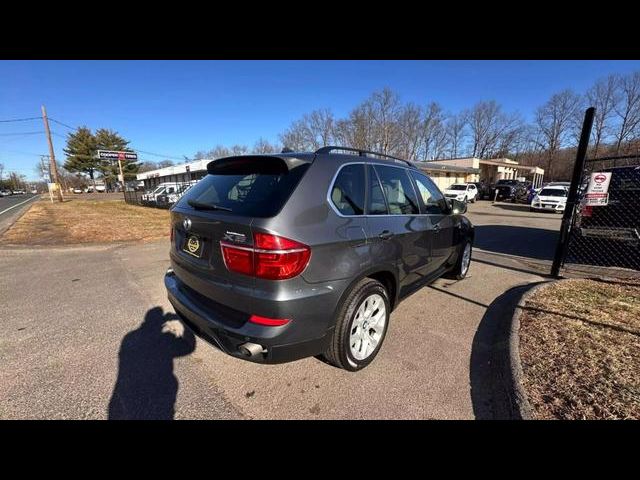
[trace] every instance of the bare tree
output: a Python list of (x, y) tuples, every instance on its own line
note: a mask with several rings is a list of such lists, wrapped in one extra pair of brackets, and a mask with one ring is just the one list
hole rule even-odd
[(422, 160), (432, 160), (442, 158), (446, 149), (448, 138), (444, 123), (445, 119), (443, 111), (439, 103), (431, 102), (424, 111), (422, 138), (420, 156)]
[(447, 142), (449, 149), (449, 158), (456, 158), (460, 155), (462, 155), (463, 149), (463, 143), (466, 136), (466, 128), (467, 120), (463, 114), (453, 114), (455, 115), (450, 115), (446, 123), (445, 127), (447, 135)]
[(345, 119), (337, 121), (335, 130), (336, 140), (339, 145), (348, 146), (355, 148), (366, 150), (374, 150), (376, 146), (376, 142), (374, 128), (371, 119), (372, 113), (369, 105), (363, 103), (350, 112), (349, 117)]
[(4, 171), (5, 167), (3, 163), (0, 163), (0, 182), (2, 182), (3, 176)]
[(375, 133), (375, 150), (385, 154), (393, 153), (398, 147), (400, 142), (400, 135), (398, 127), (398, 120), (401, 110), (401, 104), (399, 95), (386, 86), (382, 91), (374, 92), (368, 101), (367, 100), (365, 109), (369, 115), (373, 130)]
[(635, 73), (619, 78), (619, 100), (615, 105), (614, 109), (619, 121), (618, 127), (614, 135), (616, 140), (615, 151), (616, 155), (620, 154), (621, 147), (624, 142), (628, 142), (632, 140), (634, 136), (638, 135), (638, 131), (640, 124), (640, 71)]
[(552, 178), (552, 167), (560, 149), (566, 147), (567, 139), (570, 138), (574, 119), (580, 104), (580, 97), (571, 90), (566, 90), (555, 94), (542, 106), (537, 109), (535, 119), (535, 124), (537, 128), (536, 136), (536, 140), (540, 148), (545, 152), (546, 160), (546, 173)]
[(507, 114), (502, 111), (502, 107), (497, 102), (493, 101), (481, 101), (465, 112), (465, 116), (471, 133), (472, 147), (472, 156), (479, 158), (488, 158), (494, 155), (500, 150), (505, 148), (505, 145), (509, 143), (509, 139), (514, 137), (513, 132), (519, 128), (522, 122), (519, 116), (515, 114)]
[(619, 84), (618, 78), (613, 75), (598, 80), (586, 93), (586, 98), (589, 106), (595, 107), (595, 113), (593, 125), (593, 157), (597, 156), (601, 144), (607, 140), (612, 132), (612, 117), (615, 115), (614, 108), (618, 100), (617, 88)]
[(248, 153), (250, 149), (245, 145), (241, 145), (237, 144), (231, 147), (231, 154), (234, 155), (244, 155)]
[(330, 145), (334, 139), (335, 121), (332, 112), (328, 109), (320, 109), (304, 115), (300, 119), (293, 122), (289, 128), (280, 137), (281, 142), (287, 147), (300, 151), (305, 151), (309, 150), (314, 151), (323, 146)]
[(266, 139), (260, 138), (255, 144), (253, 148), (252, 152), (258, 154), (268, 154), (275, 153), (279, 150), (277, 146), (270, 143)]
[(422, 110), (419, 106), (409, 103), (403, 106), (398, 118), (398, 128), (400, 137), (398, 146), (396, 152), (400, 157), (412, 160), (417, 160), (417, 158), (423, 134), (423, 125)]

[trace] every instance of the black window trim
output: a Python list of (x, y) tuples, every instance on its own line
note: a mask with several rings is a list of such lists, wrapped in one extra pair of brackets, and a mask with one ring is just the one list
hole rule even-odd
[[(422, 195), (418, 193), (418, 199), (420, 206), (421, 210), (425, 209), (423, 215), (446, 215), (450, 213), (447, 208), (440, 213), (429, 213), (426, 209), (427, 207), (422, 198)], [(422, 175), (430, 181), (440, 194), (446, 203), (446, 196), (442, 192), (436, 183), (432, 180), (431, 180), (427, 174), (420, 171), (416, 171), (412, 171), (416, 174)], [(417, 181), (413, 174), (411, 174), (410, 177), (413, 183), (416, 183), (415, 188), (419, 190), (417, 186)]]
[[(393, 165), (386, 163), (371, 161), (355, 161), (341, 164), (334, 175), (331, 181), (326, 195), (326, 199), (331, 209), (341, 218), (358, 218), (371, 217), (375, 218), (389, 216), (397, 217), (402, 216), (421, 216), (427, 214), (421, 212), (414, 214), (391, 214), (391, 213), (375, 215), (369, 215), (368, 210), (369, 180), (368, 169), (370, 165), (377, 165), (387, 167), (396, 168), (404, 170), (408, 177), (413, 190), (414, 194), (418, 200), (418, 205), (419, 211), (422, 201), (419, 194), (416, 190), (413, 177), (410, 173), (412, 171), (423, 173), (418, 170), (398, 165)], [(331, 195), (335, 182), (343, 167), (355, 164), (361, 164), (365, 166), (365, 213), (361, 215), (346, 215), (341, 213), (334, 204)], [(387, 206), (387, 211), (389, 211), (386, 195), (380, 182), (384, 199)], [(373, 170), (380, 183), (375, 167)]]

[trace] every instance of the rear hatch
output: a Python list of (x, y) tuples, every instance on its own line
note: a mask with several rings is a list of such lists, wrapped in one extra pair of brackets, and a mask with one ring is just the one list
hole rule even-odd
[(281, 210), (307, 169), (310, 162), (291, 157), (265, 156), (251, 156), (231, 157), (213, 161), (207, 166), (208, 174), (184, 194), (172, 209), (171, 217), (174, 238), (171, 250), (172, 264), (179, 279), (203, 301), (213, 301), (244, 312), (252, 311), (251, 298), (255, 282), (254, 277), (229, 271), (226, 267), (219, 242), (249, 247), (253, 245), (253, 233), (252, 224), (254, 219), (273, 217)]

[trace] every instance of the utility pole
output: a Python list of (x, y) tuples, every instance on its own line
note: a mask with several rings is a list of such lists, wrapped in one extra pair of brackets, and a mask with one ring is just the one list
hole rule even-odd
[(62, 186), (59, 179), (52, 140), (47, 116), (45, 106), (41, 105), (42, 113), (49, 149), (50, 155), (50, 171), (53, 176), (54, 181), (57, 186), (56, 192), (57, 192), (58, 201), (61, 202), (63, 201)]

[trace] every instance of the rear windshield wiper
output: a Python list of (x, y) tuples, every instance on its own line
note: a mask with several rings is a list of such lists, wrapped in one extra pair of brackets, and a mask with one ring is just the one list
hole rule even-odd
[(194, 200), (188, 200), (187, 203), (191, 206), (196, 209), (203, 210), (220, 210), (232, 212), (231, 208), (221, 206), (213, 204), (202, 203)]

